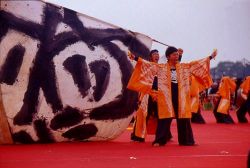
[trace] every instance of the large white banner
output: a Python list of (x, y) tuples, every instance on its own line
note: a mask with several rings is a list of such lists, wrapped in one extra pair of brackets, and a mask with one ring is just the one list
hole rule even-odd
[[(14, 142), (19, 143), (42, 143), (75, 140), (106, 140), (115, 138), (125, 130), (129, 123), (137, 104), (137, 94), (125, 88), (133, 70), (133, 66), (127, 56), (128, 49), (141, 56), (147, 56), (152, 43), (150, 38), (142, 34), (132, 32), (62, 7), (40, 1), (1, 1), (0, 20), (0, 82), (3, 107), (1, 110), (5, 112)], [(84, 1), (79, 1), (80, 5), (84, 5)]]

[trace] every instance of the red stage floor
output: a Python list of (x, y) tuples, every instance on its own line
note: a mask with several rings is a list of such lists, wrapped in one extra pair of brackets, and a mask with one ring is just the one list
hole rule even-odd
[[(0, 168), (15, 168), (19, 167), (26, 168), (93, 168), (97, 167), (106, 168), (151, 168), (155, 167), (160, 168), (201, 168), (205, 167), (210, 168), (247, 168), (247, 155), (250, 149), (250, 123), (246, 124), (235, 124), (231, 125), (223, 124), (216, 124), (213, 116), (211, 112), (204, 112), (202, 113), (207, 123), (206, 125), (192, 124), (195, 138), (198, 145), (196, 146), (179, 146), (177, 142), (176, 125), (175, 121), (172, 125), (172, 133), (174, 137), (165, 147), (152, 147), (151, 143), (154, 137), (152, 136), (148, 136), (145, 143), (130, 142), (130, 129), (126, 130), (120, 137), (112, 141), (106, 142), (78, 142), (66, 143), (46, 144), (24, 145), (4, 145), (0, 146)], [(232, 117), (237, 121), (234, 113), (232, 112)], [(248, 120), (250, 121), (249, 115)]]

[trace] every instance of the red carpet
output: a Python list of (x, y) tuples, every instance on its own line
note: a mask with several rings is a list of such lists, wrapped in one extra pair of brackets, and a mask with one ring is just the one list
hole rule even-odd
[[(151, 143), (154, 137), (149, 135), (146, 139), (146, 143), (142, 143), (130, 142), (130, 137), (131, 130), (126, 130), (119, 138), (109, 142), (77, 142), (67, 143), (47, 144), (25, 145), (4, 145), (0, 146), (0, 168), (15, 168), (19, 167), (26, 168), (91, 168), (99, 167), (106, 168), (150, 168), (154, 167), (161, 168), (201, 168), (205, 167), (210, 168), (247, 168), (247, 155), (250, 148), (250, 123), (246, 124), (235, 124), (231, 125), (221, 124), (216, 124), (213, 116), (211, 112), (202, 112), (207, 124), (204, 125), (192, 124), (195, 138), (197, 146), (179, 146), (177, 142), (176, 125), (175, 121), (172, 125), (172, 133), (174, 137), (165, 147), (152, 147)], [(235, 121), (237, 121), (233, 111), (231, 114)], [(249, 115), (248, 120), (250, 121)]]

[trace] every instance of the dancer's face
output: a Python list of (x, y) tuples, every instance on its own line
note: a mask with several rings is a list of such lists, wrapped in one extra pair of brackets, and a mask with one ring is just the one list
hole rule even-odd
[(174, 52), (173, 53), (169, 55), (168, 60), (170, 62), (174, 64), (178, 63), (179, 61), (179, 55), (178, 51)]
[(158, 63), (159, 59), (159, 53), (157, 52), (155, 52), (151, 54), (150, 61), (157, 63)]

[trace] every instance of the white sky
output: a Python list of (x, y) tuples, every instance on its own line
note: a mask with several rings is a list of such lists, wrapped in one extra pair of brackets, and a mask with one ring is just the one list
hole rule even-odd
[[(228, 60), (232, 61), (241, 60), (244, 58), (250, 60), (250, 0), (153, 0), (69, 0), (45, 0), (71, 9), (76, 11), (133, 31), (145, 34), (152, 38), (170, 45), (176, 46), (184, 49), (183, 62), (201, 58), (210, 54), (214, 48), (218, 48), (218, 56), (215, 61), (210, 62), (213, 67), (220, 61), (224, 61)], [(159, 50), (161, 55), (164, 55), (166, 47), (161, 45), (154, 44), (153, 47)]]

